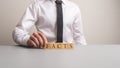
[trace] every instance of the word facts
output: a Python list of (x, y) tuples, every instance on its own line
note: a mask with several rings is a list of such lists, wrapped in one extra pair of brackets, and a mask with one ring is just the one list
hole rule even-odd
[(43, 48), (48, 49), (73, 49), (74, 45), (73, 43), (46, 43), (45, 47)]

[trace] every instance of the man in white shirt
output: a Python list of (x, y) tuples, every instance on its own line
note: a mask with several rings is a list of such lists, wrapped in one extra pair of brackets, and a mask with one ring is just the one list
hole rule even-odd
[[(57, 15), (56, 9), (56, 5), (55, 1), (57, 0), (35, 0), (33, 3), (28, 6), (21, 20), (20, 21), (17, 25), (14, 31), (13, 32), (13, 40), (17, 43), (21, 45), (37, 47), (37, 48), (45, 45), (45, 43), (50, 42), (56, 42), (56, 34), (57, 30), (56, 27), (57, 29), (56, 22), (57, 17), (56, 13)], [(62, 0), (63, 4), (62, 2), (63, 18), (63, 42), (71, 43), (74, 42), (76, 46), (77, 45), (86, 45), (86, 41), (83, 33), (83, 29), (82, 24), (80, 11), (78, 6), (71, 2), (72, 1), (66, 0)], [(37, 30), (37, 32), (33, 33), (30, 37), (29, 32), (29, 31), (33, 25), (35, 25)]]

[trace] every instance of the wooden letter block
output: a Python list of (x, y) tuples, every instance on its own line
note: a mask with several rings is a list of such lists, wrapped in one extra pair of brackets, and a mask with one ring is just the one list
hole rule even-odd
[(46, 43), (45, 47), (43, 48), (48, 49), (73, 49), (74, 45), (73, 43)]

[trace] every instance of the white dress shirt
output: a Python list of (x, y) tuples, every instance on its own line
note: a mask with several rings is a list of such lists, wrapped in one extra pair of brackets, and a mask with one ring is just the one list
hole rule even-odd
[[(33, 25), (35, 25), (38, 32), (43, 32), (46, 37), (49, 43), (50, 42), (56, 42), (56, 31), (57, 33), (56, 24), (56, 18), (57, 20), (56, 15), (57, 17), (56, 9), (56, 5), (55, 0), (35, 0), (33, 3), (28, 6), (22, 18), (18, 24), (17, 25), (14, 31), (13, 32), (13, 38), (16, 43), (23, 45), (27, 45), (27, 42), (30, 37), (29, 32), (29, 31)], [(86, 41), (83, 33), (83, 29), (82, 24), (80, 11), (78, 6), (71, 2), (72, 1), (66, 0), (62, 0), (63, 2), (62, 7), (63, 5), (63, 42), (67, 42), (71, 43), (72, 42), (76, 44), (77, 45), (86, 45)]]

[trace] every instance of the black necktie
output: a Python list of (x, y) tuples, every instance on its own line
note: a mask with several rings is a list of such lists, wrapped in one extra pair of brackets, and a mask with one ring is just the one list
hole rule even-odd
[(60, 0), (56, 0), (55, 3), (56, 3), (57, 15), (57, 42), (63, 42), (63, 16), (62, 5), (62, 1)]

